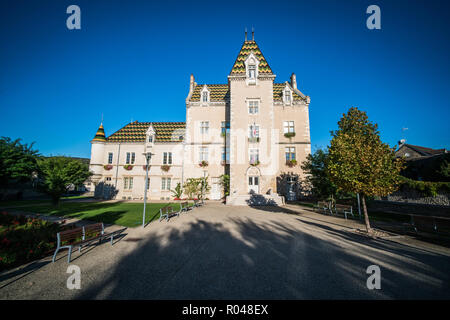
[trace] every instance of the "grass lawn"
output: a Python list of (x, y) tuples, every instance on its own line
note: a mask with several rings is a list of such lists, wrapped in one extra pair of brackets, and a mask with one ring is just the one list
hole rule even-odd
[[(142, 225), (143, 209), (143, 203), (111, 202), (61, 202), (58, 208), (51, 205), (41, 205), (22, 207), (17, 207), (18, 210), (28, 212), (65, 217), (75, 218), (100, 222), (128, 227), (136, 227)], [(169, 204), (167, 203), (147, 203), (146, 208), (146, 223), (154, 221), (159, 218), (159, 209)], [(177, 203), (172, 203), (174, 210), (178, 211), (180, 205)]]

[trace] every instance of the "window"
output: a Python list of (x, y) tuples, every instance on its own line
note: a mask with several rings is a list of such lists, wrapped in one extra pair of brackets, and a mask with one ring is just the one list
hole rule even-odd
[(291, 133), (295, 132), (294, 127), (294, 121), (284, 121), (284, 133)]
[(249, 157), (250, 163), (255, 163), (259, 161), (259, 149), (249, 149)]
[(133, 177), (125, 177), (124, 180), (124, 189), (127, 190), (131, 190), (133, 187)]
[(202, 94), (202, 101), (204, 102), (208, 102), (208, 93), (207, 91), (203, 91)]
[(208, 161), (208, 147), (200, 147), (199, 152), (199, 160), (202, 161)]
[(291, 94), (290, 90), (285, 90), (285, 103), (291, 103)]
[(252, 64), (248, 66), (249, 71), (248, 75), (249, 79), (255, 79), (256, 77), (256, 65)]
[(108, 153), (108, 164), (112, 164), (113, 162), (113, 153), (109, 152), (111, 153)]
[(248, 103), (249, 109), (249, 113), (252, 114), (257, 114), (259, 111), (259, 101), (249, 101)]
[(202, 121), (201, 124), (201, 134), (208, 134), (209, 130), (209, 121)]
[(153, 135), (149, 135), (148, 140), (149, 143), (153, 143)]
[(132, 153), (128, 152), (126, 154), (126, 164), (131, 164), (129, 163), (134, 164), (135, 162), (135, 154), (133, 151)]
[(161, 190), (165, 190), (170, 191), (171, 185), (171, 178), (162, 178), (161, 181)]
[(107, 177), (106, 176), (105, 181), (110, 182), (112, 180), (111, 177)]
[(285, 149), (285, 153), (286, 161), (294, 160), (296, 159), (295, 154), (295, 147), (286, 147)]
[(163, 155), (163, 164), (172, 164), (172, 153), (170, 152), (164, 152)]
[(255, 138), (259, 137), (259, 125), (250, 125), (249, 128), (249, 138)]
[(222, 147), (221, 158), (222, 161), (226, 161), (226, 148), (224, 147)]

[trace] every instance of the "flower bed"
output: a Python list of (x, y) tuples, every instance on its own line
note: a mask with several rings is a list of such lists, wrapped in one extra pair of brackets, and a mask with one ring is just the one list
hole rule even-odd
[(35, 218), (27, 218), (24, 216), (19, 216), (11, 215), (3, 211), (0, 215), (0, 271), (12, 268), (53, 253), (56, 246), (56, 236), (57, 232), (64, 230), (58, 223), (54, 223)]
[(133, 165), (128, 165), (130, 164), (122, 166), (124, 167), (124, 169), (129, 171), (133, 169)]

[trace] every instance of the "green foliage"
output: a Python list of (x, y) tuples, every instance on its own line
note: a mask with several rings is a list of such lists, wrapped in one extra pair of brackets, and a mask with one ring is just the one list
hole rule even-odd
[(219, 177), (219, 183), (222, 187), (224, 191), (224, 195), (227, 196), (230, 194), (230, 176), (226, 174), (224, 174)]
[(50, 252), (55, 248), (56, 233), (62, 230), (58, 224), (34, 218), (27, 218), (24, 216), (17, 216), (11, 215), (3, 211), (0, 215), (0, 271), (11, 268), (44, 256)]
[(65, 157), (51, 157), (47, 158), (43, 158), (38, 160), (39, 171), (40, 175), (40, 186), (44, 192), (51, 196), (54, 204), (58, 204), (59, 200), (63, 194), (67, 192), (68, 189), (71, 185), (78, 186), (82, 185), (92, 174), (89, 170), (88, 165), (78, 160)]
[(37, 171), (37, 165), (38, 151), (33, 149), (33, 143), (29, 145), (27, 144), (22, 144), (19, 139), (14, 140), (14, 141), (7, 137), (2, 137), (0, 140), (0, 188), (6, 188), (9, 184), (16, 183), (21, 183), (31, 181), (32, 174)]
[(385, 196), (393, 192), (398, 188), (400, 181), (400, 177), (399, 173), (403, 166), (403, 160), (394, 158), (394, 150), (381, 141), (377, 125), (370, 122), (365, 112), (362, 112), (353, 106), (341, 119), (338, 123), (339, 130), (332, 132), (331, 146), (329, 147), (328, 172), (330, 179), (338, 188), (347, 192), (360, 193), (367, 196)]
[(286, 138), (290, 138), (295, 137), (296, 133), (295, 135), (295, 132), (286, 132), (288, 133), (284, 133), (284, 135)]
[(194, 199), (192, 198), (196, 197), (201, 200), (203, 194), (209, 193), (210, 187), (208, 183), (208, 176), (204, 178), (190, 178), (188, 179), (183, 187), (186, 194), (188, 195), (189, 199)]
[(181, 199), (183, 192), (183, 190), (181, 186), (181, 183), (177, 183), (177, 187), (176, 185), (175, 189), (171, 190), (172, 194), (173, 194), (174, 198), (179, 199)]
[(305, 180), (310, 184), (312, 188), (311, 190), (314, 196), (320, 198), (326, 198), (332, 195), (336, 197), (337, 193), (337, 188), (335, 184), (329, 179), (327, 168), (328, 154), (327, 150), (317, 149), (313, 154), (309, 154), (306, 159), (301, 166), (302, 170), (307, 174)]
[(414, 190), (418, 192), (424, 196), (429, 196), (436, 197), (439, 191), (450, 193), (450, 182), (437, 182), (419, 181), (413, 180), (405, 177), (401, 177), (401, 189), (408, 188)]

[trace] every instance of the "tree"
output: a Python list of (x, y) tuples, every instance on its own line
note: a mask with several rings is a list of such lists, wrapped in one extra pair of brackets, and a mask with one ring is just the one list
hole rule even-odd
[(43, 191), (51, 196), (54, 205), (58, 205), (62, 195), (66, 193), (68, 189), (71, 185), (78, 186), (82, 185), (92, 174), (89, 170), (88, 165), (78, 160), (66, 157), (49, 157), (39, 159), (38, 161), (40, 180), (40, 185)]
[(2, 137), (0, 140), (0, 188), (5, 188), (12, 184), (18, 184), (30, 181), (34, 172), (37, 172), (37, 165), (38, 151), (33, 149), (33, 143), (29, 144), (22, 144), (20, 139), (12, 140), (8, 137)]
[(306, 173), (306, 180), (312, 188), (311, 190), (314, 196), (321, 198), (337, 195), (337, 188), (330, 179), (328, 173), (327, 168), (328, 154), (327, 150), (318, 149), (312, 154), (308, 154), (306, 159), (301, 165), (302, 170)]
[(225, 197), (229, 195), (230, 183), (230, 176), (226, 174), (224, 174), (219, 177), (220, 181), (219, 184), (223, 187), (224, 195)]
[(395, 158), (394, 149), (390, 148), (388, 144), (383, 143), (380, 138), (377, 124), (372, 124), (369, 120), (365, 112), (361, 111), (357, 107), (352, 107), (338, 122), (339, 130), (331, 132), (332, 136), (331, 145), (329, 148), (328, 171), (331, 180), (339, 189), (347, 192), (360, 193), (362, 200), (366, 228), (368, 233), (372, 232), (369, 221), (365, 199), (368, 196), (385, 196), (393, 192), (398, 189), (400, 182), (400, 178), (399, 173), (403, 167), (404, 160)]

